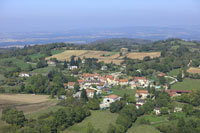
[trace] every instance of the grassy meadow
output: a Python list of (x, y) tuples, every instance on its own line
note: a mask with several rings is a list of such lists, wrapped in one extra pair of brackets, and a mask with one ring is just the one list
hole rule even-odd
[(87, 123), (91, 123), (94, 127), (95, 129), (99, 129), (103, 132), (106, 132), (108, 127), (110, 123), (115, 124), (116, 119), (117, 119), (118, 114), (114, 113), (110, 113), (109, 111), (91, 111), (91, 116), (88, 117), (80, 123), (75, 124), (64, 131), (63, 133), (78, 133), (83, 132), (84, 128), (89, 124)]
[(171, 89), (182, 90), (200, 90), (200, 80), (198, 79), (185, 79), (181, 82), (178, 82), (171, 86)]

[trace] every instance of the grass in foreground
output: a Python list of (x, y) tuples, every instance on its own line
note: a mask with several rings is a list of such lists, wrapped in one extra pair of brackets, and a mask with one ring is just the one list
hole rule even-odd
[(88, 124), (89, 122), (93, 125), (95, 129), (99, 129), (103, 132), (106, 132), (108, 127), (110, 123), (115, 124), (115, 122), (117, 118), (118, 114), (114, 113), (110, 113), (109, 111), (91, 111), (92, 114), (80, 123), (74, 125), (65, 130), (63, 133), (81, 133)]
[(179, 82), (173, 85), (172, 85), (171, 89), (184, 90), (200, 90), (200, 80), (198, 79), (185, 79), (181, 82)]

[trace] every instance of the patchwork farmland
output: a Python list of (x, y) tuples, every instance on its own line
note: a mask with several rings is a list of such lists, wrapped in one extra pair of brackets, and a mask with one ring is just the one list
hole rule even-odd
[(126, 54), (126, 55), (120, 56), (120, 53), (118, 52), (100, 51), (86, 50), (67, 50), (63, 52), (46, 58), (46, 60), (50, 60), (52, 58), (56, 58), (58, 60), (62, 61), (67, 60), (69, 61), (72, 55), (73, 56), (80, 57), (82, 60), (85, 56), (85, 58), (97, 58), (99, 62), (102, 61), (106, 63), (110, 63), (112, 62), (118, 65), (120, 65), (121, 62), (123, 62), (123, 58), (126, 56), (129, 58), (134, 59), (138, 59), (142, 60), (144, 57), (149, 56), (152, 58), (159, 57), (160, 57), (161, 53), (159, 52), (131, 52)]

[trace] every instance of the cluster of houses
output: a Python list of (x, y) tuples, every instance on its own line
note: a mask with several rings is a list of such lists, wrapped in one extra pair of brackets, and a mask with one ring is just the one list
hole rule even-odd
[[(135, 77), (134, 80), (130, 81), (127, 79), (120, 79), (116, 76), (110, 75), (101, 76), (101, 75), (97, 73), (93, 74), (85, 73), (80, 76), (80, 80), (78, 80), (79, 85), (81, 89), (85, 89), (89, 88), (94, 89), (90, 87), (93, 85), (96, 85), (96, 88), (99, 89), (109, 88), (116, 85), (125, 86), (131, 86), (132, 89), (139, 87), (142, 88), (146, 88), (148, 87), (150, 82), (145, 78), (147, 77)], [(65, 84), (66, 87), (70, 87), (70, 89), (73, 85), (72, 83), (68, 84), (69, 85)]]
[[(105, 75), (103, 76), (97, 73), (92, 74), (88, 73), (85, 73), (81, 75), (80, 74), (78, 82), (80, 89), (80, 91), (73, 95), (75, 97), (80, 97), (81, 93), (81, 89), (82, 90), (85, 89), (88, 97), (93, 98), (95, 92), (97, 95), (101, 95), (104, 92), (108, 94), (113, 91), (109, 89), (116, 85), (125, 86), (129, 86), (133, 89), (138, 88), (136, 87), (144, 88), (148, 87), (150, 82), (145, 78), (147, 77), (135, 77), (134, 80), (123, 79), (119, 79), (118, 76), (114, 75)], [(110, 95), (105, 97), (104, 97), (103, 101), (100, 105), (101, 108), (108, 108), (110, 105), (110, 103), (120, 100), (120, 97), (116, 95)], [(64, 84), (65, 89), (74, 89), (75, 82), (69, 82)]]

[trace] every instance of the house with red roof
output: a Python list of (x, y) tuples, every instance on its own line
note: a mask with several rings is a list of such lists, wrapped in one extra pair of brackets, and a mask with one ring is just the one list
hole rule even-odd
[(127, 79), (121, 79), (120, 78), (119, 83), (121, 86), (128, 85), (129, 84), (129, 80)]
[(63, 85), (65, 89), (74, 89), (75, 82), (67, 82), (69, 83), (64, 83)]
[(149, 94), (150, 93), (146, 90), (136, 90), (136, 94), (135, 95), (136, 99), (146, 99)]
[(87, 96), (91, 98), (93, 98), (95, 91), (96, 90), (90, 89), (86, 89)]
[(140, 87), (145, 88), (149, 86), (149, 82), (146, 77), (135, 77), (133, 81), (134, 81), (136, 87)]
[(110, 107), (110, 104), (117, 101), (120, 101), (120, 98), (122, 98), (116, 95), (112, 95), (114, 94), (107, 96), (104, 97), (103, 101), (100, 105), (100, 108), (106, 108)]
[(165, 77), (166, 75), (166, 74), (162, 72), (157, 75), (159, 77)]
[(82, 74), (81, 78), (85, 80), (98, 80), (100, 77), (101, 76), (97, 73), (93, 74), (87, 73), (83, 73), (85, 74)]

